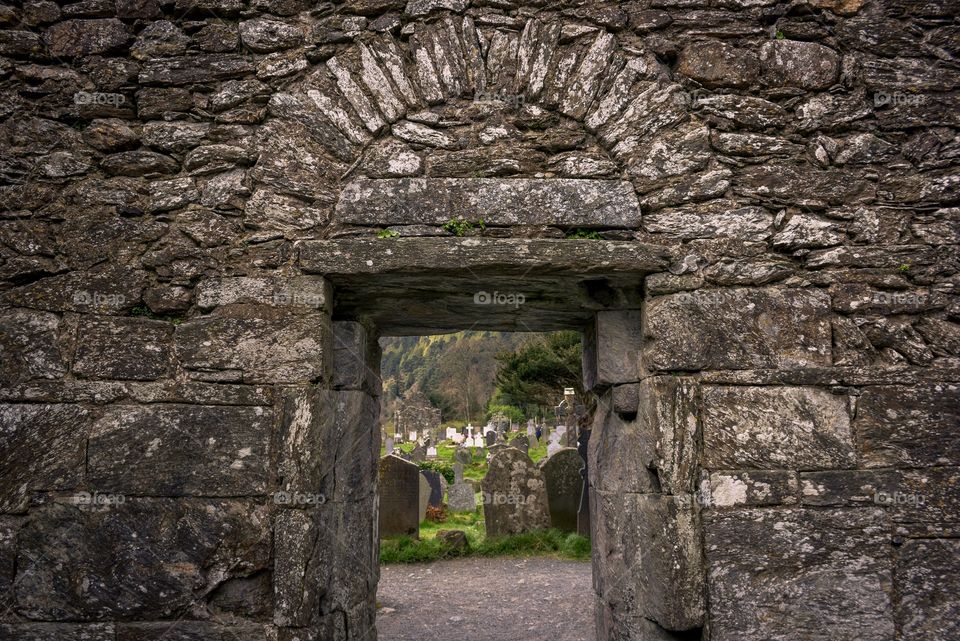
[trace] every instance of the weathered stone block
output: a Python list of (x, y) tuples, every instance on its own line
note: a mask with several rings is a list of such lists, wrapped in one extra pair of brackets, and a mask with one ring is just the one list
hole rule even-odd
[(126, 269), (109, 268), (98, 272), (76, 271), (44, 278), (36, 282), (6, 291), (2, 297), (4, 303), (53, 312), (72, 311), (84, 313), (115, 314), (129, 310), (139, 301), (146, 279), (143, 273)]
[(798, 488), (796, 473), (783, 470), (756, 470), (749, 471), (713, 472), (703, 486), (699, 498), (704, 505), (718, 508), (742, 506), (747, 507), (789, 504), (796, 504)]
[(584, 384), (585, 389), (590, 390), (640, 380), (639, 357), (641, 341), (641, 320), (639, 310), (627, 310), (623, 311), (599, 311), (584, 331), (583, 349), (582, 353)]
[(818, 290), (733, 288), (725, 290), (697, 290), (648, 299), (644, 316), (644, 364), (652, 370), (691, 371), (711, 369), (790, 368), (831, 365), (830, 301), (828, 295)]
[(90, 624), (62, 623), (22, 623), (20, 624), (0, 624), (0, 638), (10, 641), (116, 641), (114, 623)]
[(264, 569), (269, 565), (271, 539), (267, 507), (241, 501), (129, 499), (105, 508), (86, 508), (54, 503), (33, 510), (18, 538), (16, 589), (13, 605), (18, 613), (30, 619), (67, 619), (78, 621), (105, 619), (173, 619), (199, 606), (203, 594), (223, 580)]
[(275, 19), (261, 17), (240, 22), (239, 29), (242, 43), (253, 51), (259, 53), (264, 53), (286, 49), (293, 47), (300, 43), (304, 37), (303, 30), (294, 25)]
[(333, 429), (334, 399), (332, 392), (312, 386), (305, 385), (286, 390), (282, 403), (283, 411), (279, 434), (278, 473), (280, 481), (279, 492), (300, 492), (332, 496), (333, 478), (330, 472), (334, 469), (337, 432)]
[(877, 506), (879, 497), (885, 494), (891, 495), (898, 490), (900, 481), (899, 473), (893, 470), (874, 471), (852, 470), (828, 470), (830, 471), (806, 472), (800, 474), (800, 494), (802, 504), (821, 507), (832, 506)]
[(921, 469), (901, 471), (898, 489), (893, 493), (878, 496), (878, 501), (889, 511), (897, 525), (898, 532), (908, 536), (926, 536), (955, 537), (960, 536), (960, 467), (933, 467)]
[(173, 334), (173, 325), (167, 322), (138, 318), (93, 317), (81, 320), (73, 366), (73, 373), (82, 378), (125, 380), (154, 380), (163, 376), (168, 370), (171, 358), (170, 345)]
[(413, 178), (398, 179), (359, 179), (349, 183), (342, 193), (335, 211), (336, 222), (343, 224), (376, 225), (443, 224), (452, 218), (459, 217), (469, 221), (483, 221), (490, 226), (533, 225), (558, 225), (576, 227), (635, 227), (639, 225), (640, 213), (636, 195), (630, 183), (621, 181), (557, 179)]
[(195, 289), (196, 304), (200, 309), (209, 310), (221, 306), (235, 304), (258, 304), (276, 306), (304, 307), (312, 309), (330, 311), (332, 304), (332, 292), (329, 282), (324, 279), (316, 277), (272, 278), (252, 277), (211, 278), (200, 282)]
[(333, 323), (333, 385), (335, 389), (346, 389), (363, 390), (378, 397), (383, 389), (379, 374), (380, 356), (379, 346), (375, 336), (361, 323), (353, 321), (338, 321)]
[(292, 509), (278, 511), (274, 526), (275, 552), (274, 567), (274, 597), (275, 603), (274, 622), (279, 626), (302, 627), (309, 625), (312, 613), (318, 610), (317, 603), (326, 586), (317, 582), (318, 566), (314, 548), (319, 528), (314, 511)]
[(960, 403), (960, 385), (944, 383), (911, 386), (899, 385), (867, 387), (860, 396), (854, 427), (859, 437), (859, 445), (863, 463), (866, 467), (955, 465), (960, 463)]
[(670, 630), (687, 630), (703, 626), (705, 606), (703, 580), (703, 563), (698, 520), (690, 495), (673, 496), (591, 491), (591, 502), (596, 515), (591, 518), (596, 527), (593, 541), (594, 578), (596, 593), (616, 612), (645, 617)]
[(16, 537), (25, 519), (17, 516), (0, 516), (0, 594), (4, 595), (5, 602), (10, 598), (12, 583), (16, 570)]
[[(339, 610), (345, 612), (356, 610), (351, 616), (358, 617), (367, 622), (347, 621), (348, 626), (352, 624), (364, 628), (372, 624), (375, 608), (374, 597), (379, 574), (378, 556), (379, 552), (379, 539), (375, 536), (376, 498), (371, 497), (354, 503), (343, 503), (329, 502), (323, 506), (320, 518), (320, 531), (316, 543), (315, 562), (320, 570), (319, 584), (328, 586), (321, 598), (319, 612), (323, 615)], [(348, 638), (356, 634), (356, 638), (365, 638), (369, 633), (368, 629), (354, 631)]]
[(892, 550), (888, 540), (889, 521), (880, 509), (750, 509), (712, 512), (705, 517), (705, 544), (708, 572), (711, 638), (716, 641), (792, 641), (799, 638), (821, 638), (825, 635), (836, 641), (888, 641), (895, 635), (891, 600)]
[(0, 385), (12, 385), (33, 379), (55, 379), (63, 377), (66, 370), (58, 345), (59, 318), (55, 314), (28, 310), (7, 310), (0, 314)]
[(668, 494), (681, 494), (693, 492), (697, 486), (697, 472), (701, 438), (698, 419), (699, 393), (698, 387), (691, 378), (667, 377), (652, 377), (644, 380), (640, 385), (640, 394), (638, 422), (645, 426), (644, 431), (653, 435), (655, 439), (655, 453), (654, 466), (661, 489)]
[(92, 421), (91, 411), (79, 405), (67, 404), (2, 404), (0, 408), (0, 460), (4, 461), (0, 473), (0, 512), (16, 511), (23, 508), (31, 492), (70, 489), (78, 486), (82, 478), (85, 456), (86, 437)]
[(638, 416), (631, 420), (625, 419), (611, 409), (611, 394), (607, 393), (598, 400), (593, 426), (588, 444), (588, 465), (591, 472), (592, 482), (598, 491), (613, 493), (618, 491), (646, 493), (659, 491), (657, 475), (654, 467), (657, 432), (656, 426)]
[(613, 411), (621, 415), (626, 419), (637, 414), (639, 405), (639, 384), (632, 383), (630, 384), (616, 385), (612, 390), (612, 395)]
[(362, 391), (341, 390), (334, 393), (334, 432), (336, 436), (336, 450), (330, 463), (335, 465), (334, 496), (334, 501), (358, 501), (374, 497), (381, 436), (379, 425), (379, 403), (377, 399)]
[(960, 541), (953, 539), (941, 540), (908, 540), (897, 554), (896, 579), (900, 598), (895, 612), (900, 632), (899, 640), (907, 641), (924, 641), (936, 639), (950, 639), (960, 637), (960, 619), (957, 615), (960, 610)]
[(105, 53), (123, 46), (131, 38), (125, 26), (119, 19), (99, 19), (97, 20), (69, 20), (57, 23), (49, 28), (43, 35), (51, 54), (56, 57), (71, 57)]
[(250, 383), (307, 382), (329, 380), (331, 331), (329, 315), (321, 314), (298, 315), (291, 312), (259, 306), (251, 309), (242, 309), (228, 315), (209, 317), (185, 322), (176, 329), (175, 340), (182, 365), (191, 377), (236, 380)]
[(300, 267), (308, 273), (333, 274), (376, 274), (394, 271), (456, 270), (512, 267), (519, 270), (546, 267), (556, 270), (582, 270), (584, 265), (600, 265), (612, 272), (642, 273), (666, 268), (670, 264), (662, 248), (631, 242), (584, 240), (503, 239), (481, 238), (419, 238), (373, 239), (350, 238), (334, 240), (303, 241), (300, 246)]
[(709, 469), (804, 469), (853, 467), (857, 463), (850, 421), (849, 399), (818, 388), (806, 387), (776, 387), (704, 386), (702, 390), (701, 418), (703, 427), (703, 466)]
[(774, 86), (788, 86), (811, 90), (826, 89), (836, 81), (839, 67), (839, 57), (835, 51), (821, 44), (794, 40), (769, 40), (761, 46), (760, 57), (764, 80)]
[(759, 75), (761, 65), (755, 53), (745, 50), (739, 49), (717, 41), (696, 42), (684, 48), (679, 57), (676, 71), (704, 84), (708, 87), (745, 87), (753, 83)]
[(173, 623), (169, 622), (125, 624), (118, 624), (116, 630), (116, 641), (265, 641), (275, 639), (276, 632), (273, 626), (256, 623), (239, 622), (225, 623), (206, 621), (179, 620)]
[(247, 75), (255, 70), (250, 59), (238, 55), (224, 54), (207, 54), (195, 56), (150, 60), (145, 63), (139, 75), (140, 84), (185, 85), (222, 80)]
[(95, 489), (124, 494), (226, 496), (265, 493), (270, 479), (270, 446), (273, 428), (272, 408), (180, 405), (156, 405), (152, 406), (115, 406), (110, 408), (92, 429), (87, 450), (87, 474), (90, 482)]

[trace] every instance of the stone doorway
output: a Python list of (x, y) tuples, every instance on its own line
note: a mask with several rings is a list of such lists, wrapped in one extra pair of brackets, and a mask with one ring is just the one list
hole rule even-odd
[[(356, 394), (365, 410), (353, 412), (338, 428), (337, 437), (347, 443), (380, 445), (376, 413), (379, 390), (379, 335), (419, 335), (474, 329), (501, 331), (548, 331), (574, 329), (584, 334), (583, 372), (585, 389), (599, 397), (589, 454), (598, 639), (636, 638), (655, 633), (662, 638), (698, 638), (703, 624), (702, 555), (688, 452), (673, 453), (685, 469), (670, 469), (656, 462), (655, 410), (658, 399), (683, 395), (682, 383), (646, 381), (640, 360), (644, 275), (664, 267), (667, 261), (658, 250), (640, 244), (598, 240), (562, 240), (401, 238), (314, 241), (300, 249), (305, 271), (323, 275), (333, 285), (334, 392)], [(364, 463), (351, 477), (352, 490), (367, 498), (345, 506), (358, 526), (374, 530), (376, 519), (375, 456), (362, 455)], [(340, 577), (355, 584), (336, 588), (356, 595), (356, 618), (347, 627), (374, 625), (373, 603), (368, 597), (375, 590), (377, 554), (372, 545), (363, 564), (372, 571)]]

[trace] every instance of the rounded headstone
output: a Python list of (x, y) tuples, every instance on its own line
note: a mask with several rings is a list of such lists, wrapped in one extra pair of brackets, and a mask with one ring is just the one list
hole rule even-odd
[(489, 462), (488, 470), (483, 482), (484, 516), (487, 536), (500, 536), (548, 529), (550, 525), (548, 501), (543, 475), (526, 453), (511, 447), (501, 447), (496, 449)]
[(583, 466), (583, 460), (576, 448), (565, 448), (558, 451), (540, 464), (545, 479), (551, 525), (559, 530), (577, 532), (577, 522), (583, 486), (583, 480), (580, 471)]

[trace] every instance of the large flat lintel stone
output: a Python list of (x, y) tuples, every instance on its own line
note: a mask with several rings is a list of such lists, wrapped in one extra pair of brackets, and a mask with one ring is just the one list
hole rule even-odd
[(583, 227), (639, 227), (640, 211), (636, 195), (631, 184), (625, 181), (580, 179), (417, 178), (396, 179), (356, 179), (346, 186), (335, 209), (335, 221), (343, 224), (370, 225), (443, 224), (454, 217), (495, 226), (532, 225), (553, 225)]
[(517, 269), (522, 273), (538, 270), (584, 274), (629, 273), (647, 273), (663, 269), (670, 263), (663, 248), (632, 242), (588, 240), (457, 238), (409, 238), (403, 239), (351, 238), (347, 239), (305, 241), (300, 245), (299, 258), (300, 267), (306, 272), (335, 276), (402, 272), (411, 273), (446, 270)]

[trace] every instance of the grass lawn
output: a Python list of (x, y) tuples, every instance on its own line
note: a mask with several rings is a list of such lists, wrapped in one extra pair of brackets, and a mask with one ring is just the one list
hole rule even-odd
[[(482, 497), (478, 492), (476, 501), (480, 507), (473, 513), (447, 513), (443, 522), (425, 521), (420, 524), (420, 540), (407, 537), (395, 537), (382, 540), (380, 546), (381, 564), (427, 562), (464, 555), (445, 546), (435, 538), (439, 530), (463, 530), (467, 536), (470, 546), (465, 556), (527, 556), (542, 555), (579, 560), (590, 559), (590, 542), (587, 538), (553, 529), (545, 531), (488, 539), (485, 534), (482, 509)], [(421, 464), (422, 468), (427, 467), (442, 471), (452, 479), (456, 444), (448, 440), (437, 444), (437, 457)], [(484, 450), (472, 448), (474, 454), (473, 461), (463, 469), (466, 480), (482, 480), (488, 470)], [(539, 446), (529, 448), (529, 454), (534, 463), (538, 463), (547, 456), (546, 438)], [(415, 443), (400, 443), (397, 448), (408, 454), (414, 447)], [(385, 449), (381, 449), (381, 456), (385, 455)]]
[[(462, 556), (490, 557), (495, 556), (548, 556), (577, 560), (590, 559), (591, 549), (590, 540), (574, 533), (568, 533), (553, 529), (537, 532), (491, 538), (486, 538), (481, 507), (474, 513), (449, 513), (443, 522), (425, 521), (421, 523), (419, 540), (408, 537), (393, 537), (380, 540), (380, 560), (382, 564), (427, 562)], [(468, 552), (462, 553), (445, 547), (435, 536), (441, 530), (464, 530), (470, 545)]]

